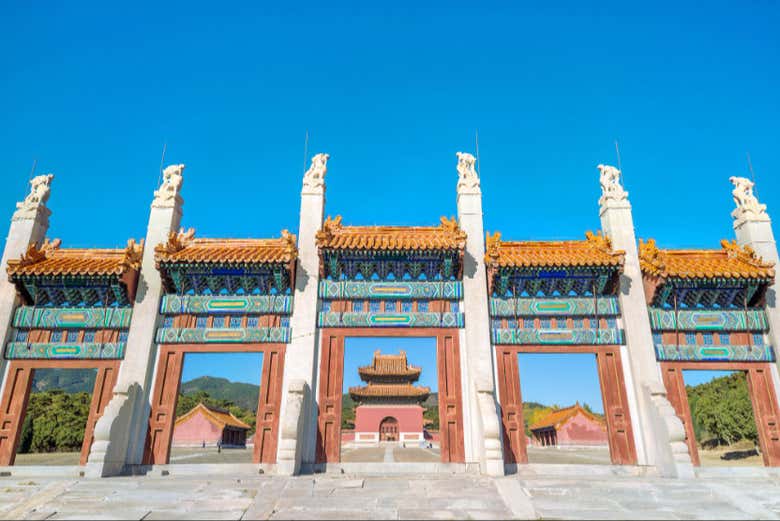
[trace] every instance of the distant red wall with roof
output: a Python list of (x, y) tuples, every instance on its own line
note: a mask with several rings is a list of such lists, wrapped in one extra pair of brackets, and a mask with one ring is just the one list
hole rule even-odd
[(355, 432), (379, 432), (379, 426), (382, 420), (387, 417), (394, 417), (398, 421), (399, 427), (399, 432), (416, 432), (421, 433), (423, 429), (423, 407), (418, 405), (402, 406), (362, 406), (356, 407)]
[(222, 431), (210, 421), (208, 421), (199, 411), (179, 424), (174, 427), (172, 445), (201, 445), (204, 441), (208, 445), (214, 445), (221, 437)]
[(567, 420), (558, 430), (558, 443), (561, 445), (608, 445), (608, 439), (606, 429), (604, 424), (590, 418), (579, 412), (578, 414)]

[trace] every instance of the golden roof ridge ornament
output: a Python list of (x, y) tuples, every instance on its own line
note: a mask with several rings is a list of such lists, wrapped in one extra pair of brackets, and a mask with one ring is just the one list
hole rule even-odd
[(168, 241), (160, 244), (155, 247), (155, 252), (171, 254), (181, 251), (193, 242), (195, 233), (195, 228), (189, 228), (186, 232), (184, 228), (180, 228), (178, 232), (173, 231), (169, 233)]
[(141, 266), (143, 252), (145, 241), (142, 237), (138, 243), (133, 238), (127, 240), (127, 245), (124, 251), (125, 257), (123, 263), (128, 269), (139, 270)]
[(730, 241), (724, 238), (721, 242), (722, 248), (730, 258), (735, 258), (748, 263), (756, 267), (765, 268), (773, 268), (774, 264), (770, 262), (766, 262), (763, 258), (756, 254), (755, 250), (751, 247), (747, 245), (739, 245), (736, 240)]
[(744, 177), (733, 176), (728, 179), (734, 186), (732, 194), (736, 207), (732, 212), (731, 215), (735, 221), (735, 225), (740, 225), (749, 221), (756, 221), (767, 222), (771, 220), (766, 212), (766, 205), (760, 203), (753, 192), (754, 182)]

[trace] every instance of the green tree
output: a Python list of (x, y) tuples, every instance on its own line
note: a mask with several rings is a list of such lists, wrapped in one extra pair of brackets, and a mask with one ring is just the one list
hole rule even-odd
[(71, 452), (80, 450), (84, 439), (84, 433), (91, 403), (91, 395), (85, 392), (67, 393), (59, 389), (31, 394), (22, 428), (20, 443), (18, 447), (18, 453), (39, 452)]
[(758, 437), (745, 375), (741, 372), (736, 372), (730, 375), (714, 379), (709, 382), (694, 387), (686, 386), (688, 394), (697, 441), (701, 443), (707, 435), (715, 439), (720, 444), (731, 444), (744, 439), (755, 443)]

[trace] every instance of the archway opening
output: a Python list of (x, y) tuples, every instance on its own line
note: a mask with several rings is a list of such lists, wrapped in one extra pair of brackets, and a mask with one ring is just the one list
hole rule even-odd
[(690, 428), (686, 430), (693, 435), (695, 442), (695, 453), (691, 455), (694, 462), (702, 466), (763, 466), (758, 431), (745, 371), (713, 370), (683, 370), (683, 376), (690, 415)]
[(35, 465), (54, 466), (83, 464), (89, 453), (92, 438), (86, 433), (93, 401), (93, 395), (98, 369), (44, 369), (34, 369), (28, 402), (24, 414), (14, 464), (18, 466)]
[(611, 464), (607, 426), (595, 355), (590, 353), (518, 353), (518, 361), (523, 411), (524, 428), (529, 463), (586, 464)]
[(398, 441), (399, 427), (399, 421), (394, 417), (386, 417), (379, 423), (379, 442), (394, 442)]

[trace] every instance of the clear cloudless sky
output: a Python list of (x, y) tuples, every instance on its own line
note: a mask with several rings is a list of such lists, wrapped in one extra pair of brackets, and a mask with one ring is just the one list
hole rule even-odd
[(585, 230), (598, 228), (598, 163), (616, 163), (615, 140), (620, 142), (623, 172), (639, 237), (655, 237), (663, 247), (717, 247), (719, 239), (732, 237), (729, 175), (749, 175), (745, 153), (751, 152), (759, 198), (780, 216), (780, 5), (775, 1), (748, 2), (601, 2), (597, 7), (577, 2), (443, 2), (417, 6), (418, 2), (368, 3), (320, 3), (90, 2), (68, 3), (5, 1), (0, 8), (0, 220), (9, 220), (16, 202), (24, 197), (33, 160), (37, 173), (54, 172), (50, 236), (62, 238), (64, 246), (115, 246), (144, 235), (152, 193), (158, 184), (162, 144), (166, 145), (165, 163), (186, 163), (183, 224), (209, 237), (269, 237), (285, 228), (297, 231), (305, 132), (309, 132), (308, 154), (329, 152), (326, 213), (343, 215), (346, 224), (436, 224), (439, 216), (455, 214), (456, 151), (474, 151), (477, 130), (486, 228), (510, 239), (581, 238)]

